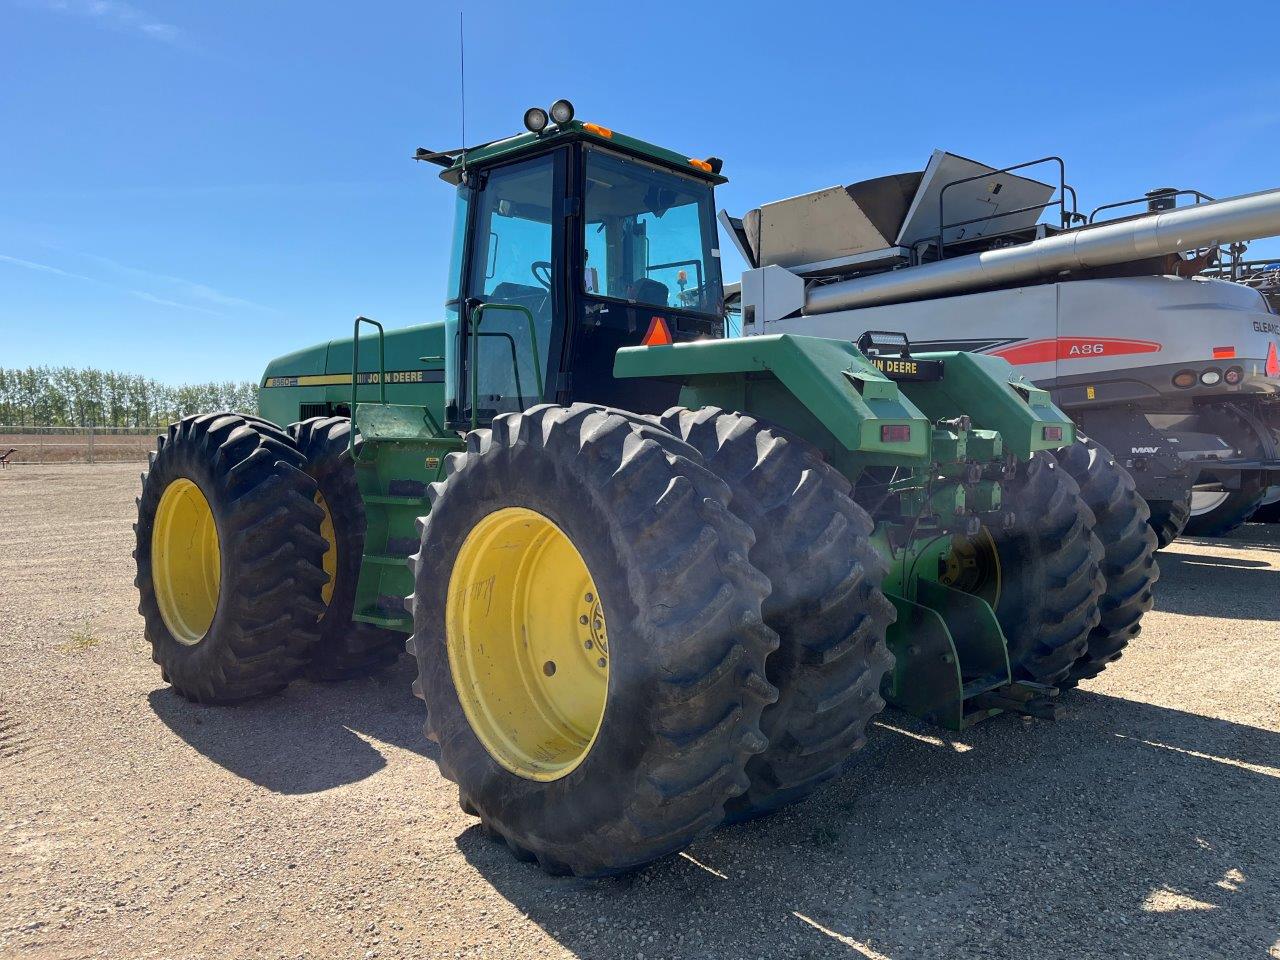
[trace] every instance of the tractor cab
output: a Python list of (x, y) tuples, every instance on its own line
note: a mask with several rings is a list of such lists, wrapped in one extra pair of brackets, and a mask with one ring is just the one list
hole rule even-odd
[(594, 124), (572, 120), (572, 105), (559, 100), (552, 110), (556, 123), (537, 107), (526, 114), (527, 133), (466, 150), (438, 153), (420, 149), (416, 158), (444, 166), (441, 177), (458, 188), (449, 274), (444, 352), (445, 426), (462, 431), (504, 412), (521, 411), (541, 402), (587, 401), (658, 414), (677, 401), (678, 383), (614, 378), (612, 371), (616, 350), (646, 342), (678, 342), (722, 336), (724, 301), (713, 196), (721, 161), (689, 158)]

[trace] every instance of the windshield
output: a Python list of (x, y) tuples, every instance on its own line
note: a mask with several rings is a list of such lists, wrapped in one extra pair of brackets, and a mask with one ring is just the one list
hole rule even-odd
[(585, 262), (583, 282), (586, 293), (673, 309), (720, 315), (724, 307), (711, 186), (703, 182), (607, 152), (589, 149), (585, 151)]

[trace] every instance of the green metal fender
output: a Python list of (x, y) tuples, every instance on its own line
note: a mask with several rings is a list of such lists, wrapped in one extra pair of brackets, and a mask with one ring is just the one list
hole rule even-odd
[[(779, 335), (619, 349), (615, 359), (615, 377), (675, 379), (682, 381), (681, 403), (690, 407), (714, 406), (760, 415), (808, 439), (837, 460), (850, 453), (869, 455), (878, 465), (918, 464), (930, 461), (931, 430), (928, 418), (900, 391), (899, 386), (879, 371), (851, 342), (791, 335)], [(890, 439), (886, 426), (909, 426), (908, 439)]]
[(1074, 423), (1052, 403), (1049, 393), (1019, 375), (1008, 361), (999, 357), (963, 352), (913, 354), (918, 360), (942, 360), (946, 372), (940, 381), (910, 383), (909, 396), (933, 421), (963, 411), (977, 428), (998, 431), (1005, 447), (1025, 461), (1033, 452), (1069, 446), (1075, 439)]

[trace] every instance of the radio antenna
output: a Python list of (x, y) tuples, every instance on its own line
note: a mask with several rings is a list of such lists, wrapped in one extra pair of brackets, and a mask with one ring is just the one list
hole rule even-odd
[(463, 16), (463, 11), (459, 9), (460, 91), (461, 144), (463, 151), (461, 159), (462, 171), (465, 179), (466, 137), (465, 114), (465, 50)]

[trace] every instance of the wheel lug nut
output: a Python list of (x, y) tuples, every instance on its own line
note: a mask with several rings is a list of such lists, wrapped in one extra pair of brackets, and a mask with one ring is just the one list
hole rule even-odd
[(580, 624), (584, 625), (588, 624), (589, 620), (588, 616), (582, 615), (579, 619)]
[(584, 644), (585, 648), (589, 650), (593, 648), (594, 645), (592, 640), (587, 639)]
[(597, 663), (599, 667), (603, 668), (608, 664), (605, 658), (602, 657), (598, 659)]
[(594, 595), (591, 593), (587, 593), (585, 596), (585, 602), (590, 603), (594, 602)]

